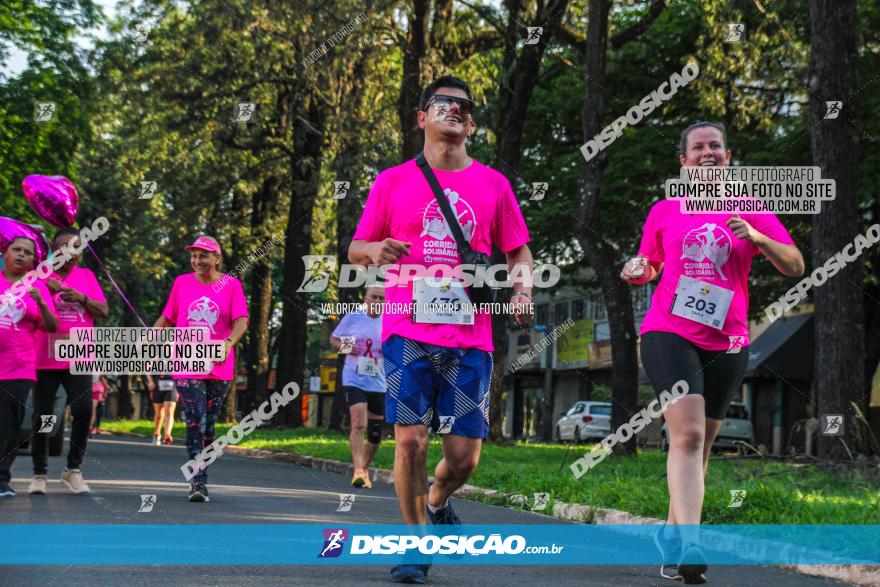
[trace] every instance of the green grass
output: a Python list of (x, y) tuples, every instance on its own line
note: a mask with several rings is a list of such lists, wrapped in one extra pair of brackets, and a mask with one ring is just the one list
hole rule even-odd
[[(875, 466), (872, 471), (843, 468), (831, 471), (810, 466), (758, 460), (711, 461), (704, 505), (704, 522), (720, 524), (880, 524), (880, 470)], [(622, 510), (635, 514), (665, 519), (667, 504), (665, 470), (666, 454), (650, 450), (641, 450), (636, 458), (608, 458), (576, 480), (567, 465), (591, 447), (527, 443), (506, 445), (488, 444), (484, 446), (479, 467), (470, 482), (477, 486), (530, 496), (536, 492), (548, 492), (553, 500)], [(272, 450), (350, 462), (347, 437), (324, 429), (271, 429), (261, 428), (239, 444), (243, 447)], [(102, 428), (109, 431), (152, 434), (151, 421), (124, 421), (102, 422)], [(372, 465), (381, 468), (392, 468), (394, 440), (384, 440)], [(746, 497), (741, 508), (728, 508), (732, 489), (746, 489)], [(432, 440), (429, 447), (429, 464), (432, 469), (441, 457), (439, 440)], [(173, 436), (183, 438), (183, 423), (175, 423)], [(230, 425), (218, 425), (218, 436), (226, 431)]]

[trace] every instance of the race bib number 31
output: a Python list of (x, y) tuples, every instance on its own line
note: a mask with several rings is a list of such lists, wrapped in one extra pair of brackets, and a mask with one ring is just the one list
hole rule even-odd
[(474, 308), (467, 294), (466, 289), (459, 280), (438, 280), (421, 278), (414, 281), (413, 292), (413, 321), (417, 323), (465, 325), (474, 325)]
[(376, 358), (363, 356), (357, 358), (356, 372), (361, 375), (377, 377), (383, 368), (382, 362), (382, 358)]
[(733, 298), (734, 291), (685, 276), (681, 276), (678, 283), (670, 312), (675, 315), (718, 329), (722, 329)]

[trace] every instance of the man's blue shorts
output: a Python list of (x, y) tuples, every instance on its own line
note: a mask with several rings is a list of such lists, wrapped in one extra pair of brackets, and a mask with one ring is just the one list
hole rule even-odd
[(451, 348), (424, 343), (394, 335), (383, 343), (382, 352), (387, 385), (386, 402), (386, 420), (393, 424), (422, 424), (432, 427), (435, 432), (473, 438), (486, 439), (488, 432), (489, 388), (493, 365), (492, 353), (484, 350)]

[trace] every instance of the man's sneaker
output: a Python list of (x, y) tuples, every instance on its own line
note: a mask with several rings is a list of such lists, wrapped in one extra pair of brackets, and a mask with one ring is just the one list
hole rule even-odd
[(392, 581), (397, 583), (416, 584), (425, 584), (428, 572), (431, 565), (423, 564), (402, 564), (393, 567), (391, 571)]
[(90, 489), (88, 485), (84, 480), (81, 471), (78, 469), (65, 469), (61, 476), (61, 481), (75, 494), (89, 493)]
[(701, 549), (691, 544), (684, 552), (677, 566), (678, 571), (685, 584), (705, 584), (707, 580), (704, 574), (707, 569), (706, 559)]
[(15, 491), (9, 483), (4, 481), (0, 481), (0, 497), (11, 497), (16, 495)]
[(207, 487), (204, 483), (199, 483), (192, 486), (189, 495), (189, 501), (194, 502), (208, 502), (209, 500), (208, 492)]
[(371, 482), (369, 478), (369, 473), (367, 469), (355, 469), (352, 480), (351, 485), (355, 487), (364, 487), (368, 489), (372, 487)]
[(153, 440), (153, 445), (157, 446), (161, 446), (162, 445), (162, 441), (160, 436), (158, 435), (154, 435)]
[(43, 474), (41, 475), (34, 475), (34, 476), (29, 486), (28, 491), (29, 494), (47, 494), (47, 475)]
[(660, 575), (666, 579), (679, 580), (682, 578), (677, 569), (677, 563), (681, 555), (681, 546), (680, 537), (676, 536), (669, 538), (665, 532), (667, 525), (663, 524), (654, 535), (654, 543), (661, 556), (661, 564)]
[[(428, 507), (428, 516), (432, 524), (439, 525), (461, 525), (462, 523), (459, 517), (455, 513), (452, 507), (451, 498), (448, 498), (446, 506), (437, 510), (436, 512), (432, 512), (430, 507)], [(432, 480), (428, 485), (429, 492), (433, 482)]]
[(665, 564), (661, 564), (660, 573), (661, 577), (672, 580), (682, 580), (682, 576), (678, 571), (678, 564)]

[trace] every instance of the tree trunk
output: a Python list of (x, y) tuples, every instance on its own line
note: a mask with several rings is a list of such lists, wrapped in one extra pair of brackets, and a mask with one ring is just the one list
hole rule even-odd
[(398, 105), (403, 142), (401, 149), (401, 160), (405, 161), (415, 157), (423, 149), (423, 134), (417, 123), (417, 116), (422, 88), (422, 63), (428, 49), (429, 39), (429, 0), (412, 0), (412, 11), (408, 13), (408, 29), (405, 42), (402, 48), (403, 56), (403, 74)]
[[(880, 363), (880, 338), (877, 334), (880, 330), (880, 309), (875, 301), (880, 299), (880, 287), (873, 285), (865, 285), (865, 309), (866, 313), (865, 322), (865, 365), (864, 394), (859, 404), (864, 413), (868, 414), (872, 390), (873, 377)], [(879, 266), (874, 263), (874, 267)]]
[[(280, 390), (291, 381), (302, 389), (304, 385), (307, 341), (307, 313), (309, 306), (309, 293), (297, 292), (305, 276), (303, 256), (310, 253), (313, 209), (318, 190), (326, 115), (316, 96), (304, 95), (302, 99), (302, 114), (307, 116), (307, 123), (298, 120), (295, 124), (293, 151), (295, 155), (291, 160), (292, 193), (287, 224), (282, 293), (282, 326), (280, 334), (280, 354), (275, 389)], [(302, 393), (285, 408), (283, 420), (288, 426), (297, 427), (302, 426)]]
[[(348, 263), (348, 250), (363, 209), (356, 183), (356, 171), (363, 167), (360, 158), (360, 113), (363, 105), (364, 85), (356, 82), (366, 76), (366, 66), (373, 56), (370, 52), (362, 52), (357, 60), (347, 65), (345, 73), (348, 79), (355, 80), (342, 87), (339, 96), (336, 119), (341, 121), (342, 125), (334, 135), (340, 137), (338, 152), (333, 163), (336, 180), (351, 181), (350, 189), (344, 198), (337, 200), (336, 221), (336, 246), (338, 266)], [(329, 424), (330, 430), (341, 430), (344, 417), (348, 410), (345, 394), (342, 388), (342, 372), (345, 356), (337, 355), (337, 374)], [(360, 290), (353, 288), (338, 288), (338, 299), (339, 303), (356, 303), (360, 298)]]
[(233, 379), (230, 383), (226, 399), (224, 419), (225, 423), (234, 423), (237, 421), (236, 414), (238, 404), (236, 376), (240, 362), (240, 358), (236, 355), (234, 363)]
[[(812, 163), (821, 168), (822, 176), (836, 181), (836, 199), (823, 207), (822, 213), (814, 216), (812, 237), (813, 265), (818, 267), (840, 250), (860, 232), (858, 209), (857, 174), (859, 157), (857, 153), (856, 72), (857, 44), (856, 0), (811, 0), (811, 28), (812, 42), (809, 75)], [(864, 389), (865, 362), (863, 293), (852, 284), (863, 284), (861, 260), (847, 266), (821, 286), (813, 288), (815, 307), (815, 358), (816, 366), (814, 383), (819, 417), (829, 414), (844, 414), (844, 433), (842, 437), (819, 435), (819, 457), (842, 459), (848, 456), (841, 439), (851, 448), (855, 443), (853, 412), (850, 402), (858, 401)], [(826, 102), (837, 100), (844, 102), (838, 118), (825, 120)]]
[[(247, 388), (252, 404), (258, 404), (268, 397), (267, 389), (269, 369), (269, 320), (272, 309), (272, 266), (273, 250), (255, 261), (248, 280), (250, 287), (250, 314), (246, 352), (247, 362)], [(261, 244), (271, 238), (269, 223), (271, 215), (279, 196), (277, 178), (272, 177), (264, 179), (260, 189), (253, 194), (251, 221), (251, 232)]]
[[(638, 370), (634, 321), (630, 288), (619, 280), (618, 253), (604, 244), (598, 219), (600, 190), (605, 157), (601, 154), (582, 165), (582, 178), (577, 191), (578, 240), (590, 265), (597, 274), (607, 308), (612, 350), (612, 412), (611, 429), (615, 430), (629, 419), (636, 410), (638, 387)], [(610, 0), (590, 0), (588, 9), (589, 19), (587, 36), (585, 96), (582, 113), (584, 142), (600, 132), (604, 95)], [(630, 456), (636, 454), (636, 442), (621, 443), (612, 454), (616, 456)]]
[[(347, 254), (357, 223), (362, 211), (359, 200), (356, 195), (357, 191), (352, 183), (351, 189), (346, 197), (338, 201), (336, 219), (338, 262), (340, 267), (348, 261)], [(347, 410), (347, 401), (342, 387), (342, 371), (346, 355), (338, 355), (336, 384), (332, 404), (329, 426), (330, 430), (341, 430), (345, 414)], [(353, 288), (338, 288), (339, 303), (355, 303), (359, 301), (361, 290)], [(349, 145), (340, 159), (340, 169), (351, 168), (356, 156), (356, 140)]]
[[(517, 184), (518, 169), (521, 159), (521, 145), (526, 116), (540, 70), (540, 65), (549, 40), (555, 35), (569, 0), (558, 0), (549, 4), (538, 16), (537, 26), (541, 26), (544, 30), (538, 43), (524, 46), (518, 58), (514, 59), (516, 42), (520, 35), (518, 28), (519, 1), (507, 2), (508, 18), (505, 45), (508, 49), (504, 69), (510, 73), (502, 82), (499, 93), (500, 107), (499, 111), (503, 114), (496, 123), (497, 145), (494, 166), (505, 175), (515, 191)], [(503, 314), (494, 314), (492, 320), (494, 350), (493, 355), (494, 365), (490, 386), (490, 423), (489, 440), (496, 441), (503, 439), (503, 418), (505, 407), (503, 401), (503, 377), (506, 366), (505, 336), (510, 317)], [(492, 263), (505, 263), (505, 257), (496, 253)]]

